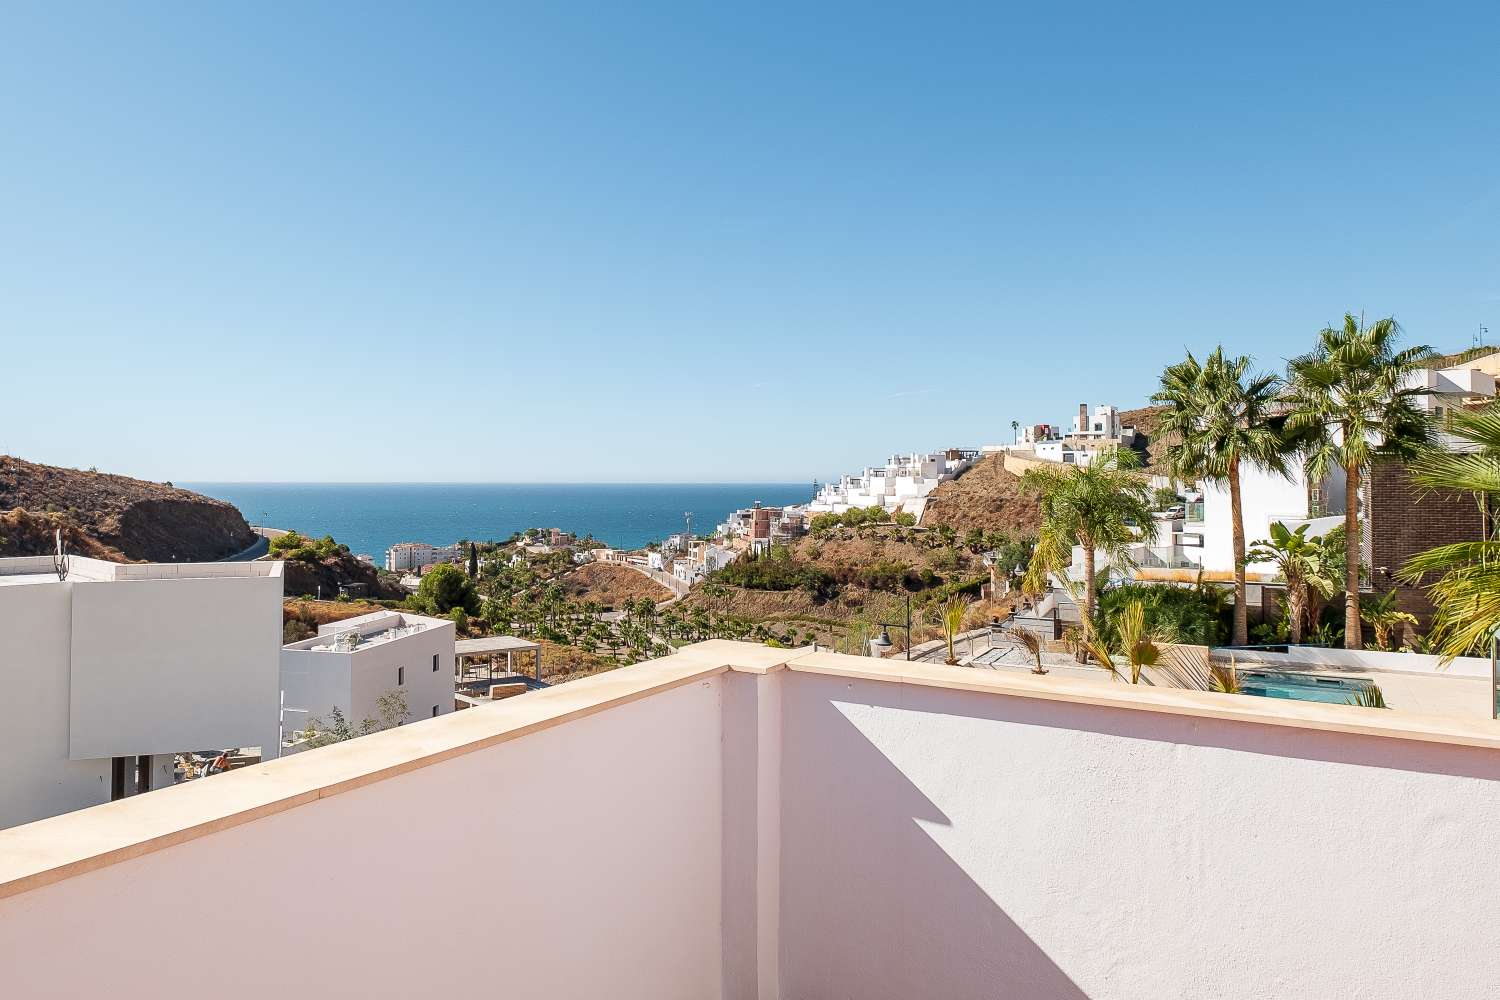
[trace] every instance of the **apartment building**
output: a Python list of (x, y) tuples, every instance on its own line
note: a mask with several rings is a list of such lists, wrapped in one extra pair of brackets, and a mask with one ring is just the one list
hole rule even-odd
[(955, 478), (971, 465), (981, 452), (970, 449), (950, 449), (942, 452), (891, 456), (884, 466), (865, 468), (861, 474), (842, 476), (839, 481), (824, 485), (805, 509), (808, 515), (831, 512), (842, 513), (850, 509), (881, 506), (890, 511), (905, 510), (920, 517), (926, 498), (940, 483)]
[(280, 675), (287, 716), (281, 739), (289, 752), (298, 748), (290, 734), (305, 729), (309, 721), (326, 723), (336, 707), (351, 724), (379, 717), (379, 698), (392, 691), (405, 696), (408, 722), (444, 715), (454, 710), (455, 656), (455, 625), (449, 620), (391, 611), (382, 611), (321, 626), (317, 636), (280, 647)]
[(467, 554), (457, 545), (435, 546), (421, 542), (403, 542), (392, 546), (386, 553), (385, 568), (391, 572), (405, 572), (417, 570), (432, 564), (447, 562), (461, 562)]
[(74, 556), (58, 561), (49, 556), (0, 559), (0, 679), (10, 711), (0, 733), (0, 828), (24, 823), (173, 784), (176, 753), (254, 747), (266, 758), (277, 756), (279, 697), (277, 658), (281, 635), (282, 563), (269, 561), (193, 564), (118, 564)]

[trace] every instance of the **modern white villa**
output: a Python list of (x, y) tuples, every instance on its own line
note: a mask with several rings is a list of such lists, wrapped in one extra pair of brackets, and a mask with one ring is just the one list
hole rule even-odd
[(271, 561), (186, 564), (119, 564), (71, 555), (59, 563), (45, 556), (0, 559), (0, 682), (8, 710), (0, 738), (0, 827), (24, 823), (173, 784), (176, 753), (256, 747), (265, 758), (277, 756), (279, 696), (277, 652), (281, 636), (282, 563)]
[(353, 725), (380, 718), (379, 698), (394, 691), (404, 698), (407, 708), (405, 723), (452, 713), (455, 708), (455, 627), (453, 621), (401, 612), (381, 611), (320, 626), (317, 636), (280, 647), (280, 673), (286, 708), (281, 741), (289, 753), (302, 746), (292, 734), (306, 730), (309, 721), (325, 729), (335, 708)]
[(967, 449), (950, 449), (944, 452), (920, 453), (892, 456), (883, 467), (868, 467), (860, 474), (842, 476), (838, 482), (826, 484), (806, 507), (807, 514), (842, 513), (853, 508), (883, 507), (889, 511), (904, 510), (920, 518), (927, 497), (940, 483), (954, 478), (970, 466), (979, 455), (979, 451)]
[[(783, 998), (1110, 1000), (1491, 998), (1500, 979), (1500, 871), (1487, 860), (1500, 855), (1500, 730), (1488, 721), (710, 642), (664, 658), (138, 797), (0, 832), (0, 962), (9, 996), (105, 996), (126, 1000), (196, 995), (209, 982), (224, 1000), (260, 1000), (297, 983), (336, 984), (340, 995), (678, 1000), (775, 1000)], [(253, 927), (253, 962), (219, 947), (143, 948), (122, 928), (216, 928)], [(455, 928), (491, 926), (498, 918), (517, 922), (519, 943), (484, 971), (452, 957)], [(315, 932), (287, 906), (314, 893)]]

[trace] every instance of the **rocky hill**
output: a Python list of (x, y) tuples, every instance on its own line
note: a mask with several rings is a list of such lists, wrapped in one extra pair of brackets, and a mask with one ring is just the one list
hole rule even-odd
[(1039, 504), (1036, 497), (1021, 495), (1020, 478), (1005, 470), (1001, 455), (984, 455), (956, 479), (939, 484), (928, 497), (922, 520), (922, 527), (950, 526), (961, 534), (975, 528), (987, 531), (1000, 531), (1015, 537), (1035, 536), (1040, 524)]
[(8, 456), (0, 456), (0, 555), (44, 554), (53, 550), (53, 531), (61, 527), (75, 553), (118, 561), (213, 561), (243, 550), (255, 542), (255, 536), (239, 511), (228, 503), (165, 484), (133, 479), (125, 476), (47, 466)]

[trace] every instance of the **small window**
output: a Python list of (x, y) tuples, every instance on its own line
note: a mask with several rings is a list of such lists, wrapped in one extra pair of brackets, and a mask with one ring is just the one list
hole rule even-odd
[(397, 682), (398, 686), (404, 685), (404, 667), (398, 667), (398, 675)]
[(439, 713), (439, 705), (433, 705), (432, 707), (431, 714), (433, 718), (437, 717)]
[(439, 669), (439, 654), (433, 654), (432, 659), (432, 671), (436, 673)]

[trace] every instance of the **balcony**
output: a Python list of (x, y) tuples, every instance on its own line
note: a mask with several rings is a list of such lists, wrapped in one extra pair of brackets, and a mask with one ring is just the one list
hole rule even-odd
[[(708, 642), (656, 661), (0, 833), (0, 956), (8, 996), (176, 997), (212, 991), (230, 999), (330, 991), (343, 996), (702, 998), (890, 998), (1489, 997), (1500, 978), (1500, 876), (1485, 859), (1500, 855), (1500, 726), (1476, 721)], [(169, 951), (141, 944), (147, 928), (175, 935)], [(493, 939), (481, 959), (472, 944), (486, 930)]]

